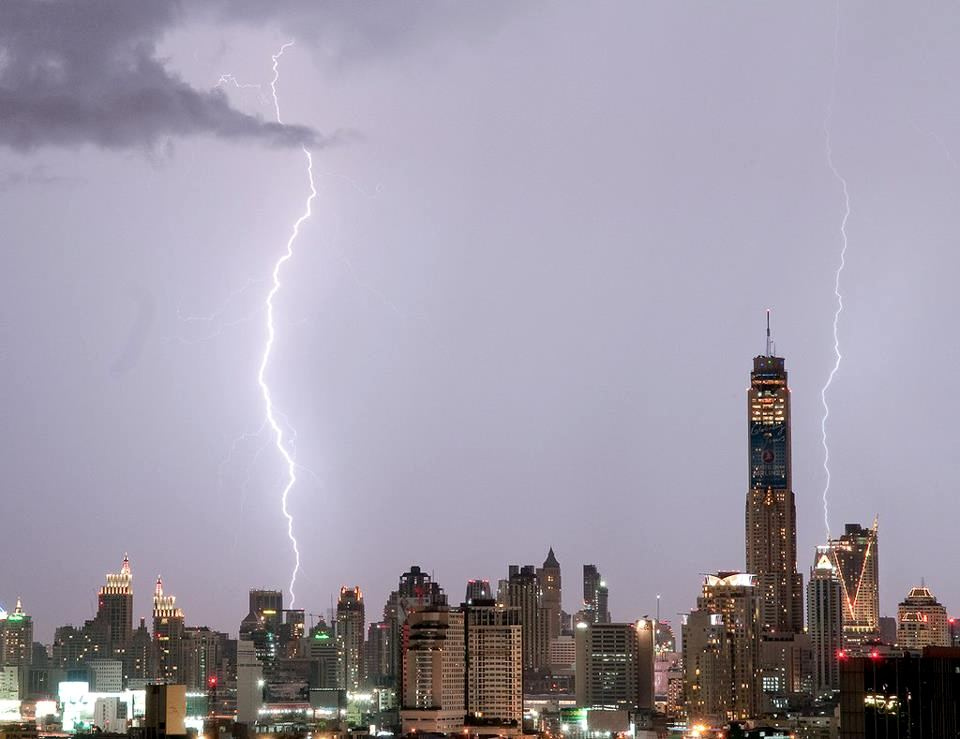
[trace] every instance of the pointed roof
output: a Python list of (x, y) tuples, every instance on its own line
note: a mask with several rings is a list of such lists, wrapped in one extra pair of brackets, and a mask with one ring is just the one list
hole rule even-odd
[(132, 574), (131, 573), (130, 565), (129, 561), (128, 554), (125, 552), (121, 568), (121, 574), (128, 575)]
[(155, 589), (155, 597), (163, 597), (163, 591), (162, 578), (158, 573)]
[(17, 599), (14, 614), (19, 615), (23, 615), (24, 613), (22, 606), (21, 598), (18, 595)]
[(553, 549), (550, 547), (547, 557), (543, 564), (543, 569), (552, 568), (559, 569), (560, 565), (558, 561), (555, 556)]

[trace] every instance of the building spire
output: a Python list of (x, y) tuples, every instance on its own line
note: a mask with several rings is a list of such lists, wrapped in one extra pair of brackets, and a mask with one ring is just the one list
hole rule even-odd
[(163, 595), (163, 590), (162, 579), (160, 575), (158, 575), (155, 588), (155, 598), (161, 598)]
[(772, 342), (771, 335), (770, 320), (771, 310), (768, 308), (766, 311), (766, 356), (772, 356)]
[(121, 568), (121, 574), (125, 575), (129, 575), (131, 571), (130, 570), (130, 565), (129, 561), (128, 554), (125, 552)]

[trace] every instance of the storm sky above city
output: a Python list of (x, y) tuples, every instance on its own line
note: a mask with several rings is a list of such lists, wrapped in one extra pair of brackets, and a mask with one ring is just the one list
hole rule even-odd
[[(841, 1), (808, 3), (580, 2), (98, 2), (8, 2), (0, 6), (0, 403), (3, 407), (1, 604), (21, 598), (45, 641), (57, 625), (93, 617), (96, 589), (129, 551), (135, 579), (135, 617), (147, 616), (157, 573), (192, 622), (236, 632), (250, 587), (287, 588), (293, 559), (280, 506), (285, 470), (264, 423), (257, 373), (266, 337), (264, 306), (272, 270), (310, 193), (301, 145), (312, 151), (318, 193), (275, 298), (276, 337), (267, 377), (304, 469), (288, 500), (302, 557), (296, 605), (323, 614), (341, 585), (360, 585), (372, 621), (403, 570), (421, 564), (459, 603), (466, 578), (505, 578), (508, 563), (540, 564), (552, 545), (564, 571), (564, 608), (578, 610), (582, 563), (596, 563), (607, 581), (615, 621), (654, 613), (659, 592), (665, 619), (694, 607), (702, 573), (744, 568), (744, 501), (747, 488), (746, 394), (752, 357), (763, 352), (766, 308), (791, 386), (799, 570), (807, 577), (816, 544), (824, 543), (820, 391), (833, 365), (834, 276), (840, 260), (843, 192), (826, 159), (826, 115), (836, 168), (848, 182), (851, 207), (839, 334), (843, 359), (830, 391), (831, 532), (878, 517), (881, 609), (887, 616), (921, 577), (952, 613), (960, 607), (954, 552), (959, 400), (950, 390), (960, 366), (956, 324), (960, 178), (959, 9)], [(288, 41), (276, 86), (285, 127), (274, 122), (271, 56)]]

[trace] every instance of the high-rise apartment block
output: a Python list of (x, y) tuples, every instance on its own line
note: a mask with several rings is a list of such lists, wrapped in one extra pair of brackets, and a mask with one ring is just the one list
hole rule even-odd
[(414, 611), (408, 614), (403, 630), (403, 667), (400, 715), (403, 733), (449, 733), (462, 730), (465, 714), (465, 687), (466, 663), (463, 612), (442, 605)]
[(464, 616), (466, 655), (467, 722), (488, 727), (517, 730), (522, 727), (523, 705), (523, 671), (522, 628), (519, 608), (497, 605), (492, 599), (464, 604)]
[(766, 354), (754, 358), (748, 397), (748, 458), (749, 488), (746, 501), (746, 570), (756, 576), (756, 587), (761, 599), (760, 625), (763, 632), (798, 633), (803, 630), (803, 607), (802, 576), (796, 571), (796, 509), (791, 470), (791, 427), (790, 396), (784, 359), (773, 355), (768, 315)]
[(692, 719), (720, 722), (745, 719), (756, 715), (759, 698), (759, 687), (757, 677), (760, 636), (760, 613), (763, 600), (758, 592), (755, 575), (733, 572), (722, 572), (706, 576), (696, 609), (686, 616), (682, 629), (682, 640), (685, 694), (688, 714)]
[(363, 675), (363, 649), (365, 625), (365, 616), (363, 596), (359, 587), (349, 588), (344, 586), (341, 589), (336, 611), (337, 625), (336, 634), (338, 649), (340, 684), (341, 689), (352, 691), (360, 691)]
[(501, 582), (497, 600), (501, 605), (519, 609), (523, 636), (523, 657), (524, 669), (528, 676), (544, 667), (546, 663), (548, 647), (546, 618), (541, 605), (541, 594), (540, 581), (537, 576), (535, 568), (531, 565), (522, 566), (511, 565), (509, 569), (509, 579)]

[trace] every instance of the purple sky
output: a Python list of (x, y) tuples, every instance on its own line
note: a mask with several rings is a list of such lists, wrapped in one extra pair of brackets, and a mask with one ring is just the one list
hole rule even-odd
[[(191, 622), (236, 631), (250, 586), (286, 587), (293, 562), (279, 501), (284, 468), (265, 431), (256, 374), (265, 338), (263, 305), (270, 272), (308, 195), (300, 142), (313, 148), (319, 194), (276, 298), (277, 338), (268, 376), (278, 406), (297, 432), (297, 459), (309, 469), (289, 496), (303, 558), (297, 604), (319, 614), (342, 583), (362, 586), (373, 618), (403, 570), (420, 563), (458, 600), (468, 577), (502, 578), (509, 562), (540, 564), (552, 544), (564, 570), (566, 608), (577, 608), (582, 562), (596, 562), (609, 582), (613, 617), (628, 620), (653, 611), (659, 591), (666, 616), (693, 607), (702, 571), (742, 568), (746, 454), (746, 393), (752, 357), (763, 349), (763, 312), (768, 306), (792, 384), (799, 565), (805, 577), (823, 533), (819, 392), (832, 365), (833, 280), (840, 250), (841, 189), (827, 166), (823, 123), (834, 84), (834, 161), (849, 183), (852, 208), (840, 332), (843, 361), (831, 391), (832, 529), (880, 516), (881, 601), (887, 614), (921, 576), (950, 610), (960, 609), (953, 550), (958, 398), (948, 391), (960, 361), (952, 330), (958, 311), (960, 144), (958, 9), (842, 2), (838, 57), (834, 59), (835, 4), (646, 2), (584, 3), (111, 2), (9, 2), (0, 7), (0, 405), (3, 409), (1, 603), (21, 597), (46, 641), (56, 625), (91, 618), (97, 586), (129, 550), (136, 580), (136, 615), (149, 615), (152, 580), (159, 571)], [(270, 55), (289, 39), (278, 88), (286, 129), (272, 124)], [(252, 87), (213, 87), (226, 72)]]

